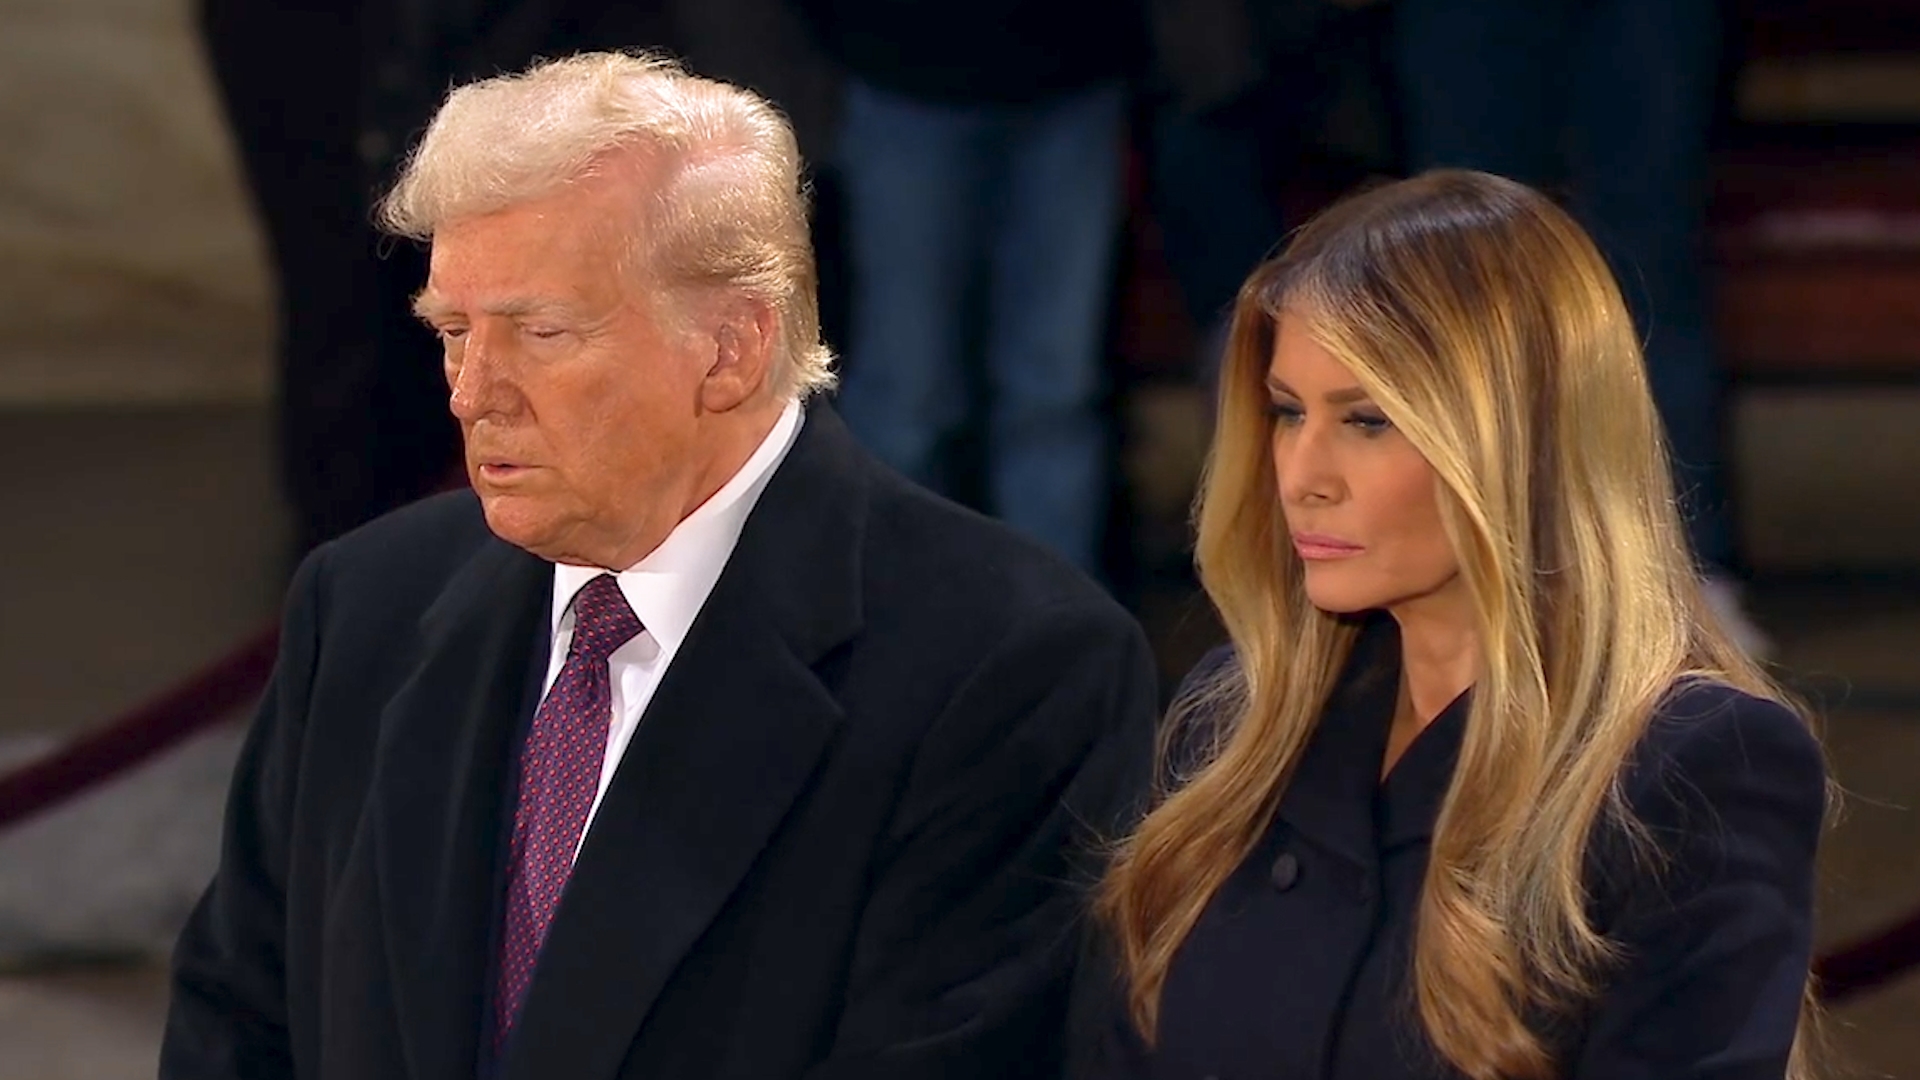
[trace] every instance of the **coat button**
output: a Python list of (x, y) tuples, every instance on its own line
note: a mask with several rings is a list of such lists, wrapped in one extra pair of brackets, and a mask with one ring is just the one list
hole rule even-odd
[(1288, 891), (1297, 881), (1300, 874), (1299, 859), (1291, 852), (1282, 852), (1273, 863), (1271, 871), (1271, 882), (1278, 891)]

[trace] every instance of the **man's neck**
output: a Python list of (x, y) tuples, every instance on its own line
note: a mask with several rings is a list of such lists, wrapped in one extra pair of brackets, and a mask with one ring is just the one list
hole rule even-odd
[(785, 402), (754, 407), (750, 413), (740, 410), (710, 416), (716, 427), (709, 432), (711, 448), (700, 468), (692, 473), (682, 489), (687, 494), (675, 500), (677, 511), (670, 517), (663, 516), (647, 533), (619, 549), (607, 564), (606, 569), (620, 571), (637, 565), (662, 544), (678, 526), (720, 492), (748, 463), (778, 423), (786, 407)]

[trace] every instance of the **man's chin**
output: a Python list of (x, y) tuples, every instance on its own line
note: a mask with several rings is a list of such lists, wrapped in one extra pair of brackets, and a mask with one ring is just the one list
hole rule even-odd
[(542, 500), (510, 493), (490, 492), (481, 486), (478, 490), (488, 528), (500, 539), (542, 557), (550, 557), (545, 553), (554, 548), (562, 530), (551, 509), (542, 505)]

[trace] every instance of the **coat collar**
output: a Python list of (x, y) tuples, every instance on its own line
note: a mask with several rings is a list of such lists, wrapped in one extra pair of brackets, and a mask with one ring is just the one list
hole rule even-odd
[(1407, 749), (1383, 783), (1379, 775), (1399, 691), (1401, 664), (1398, 627), (1390, 616), (1367, 615), (1348, 660), (1279, 803), (1275, 816), (1292, 829), (1362, 870), (1375, 870), (1382, 850), (1429, 839), (1453, 773), (1465, 727), (1468, 696), (1464, 694), (1439, 714)]

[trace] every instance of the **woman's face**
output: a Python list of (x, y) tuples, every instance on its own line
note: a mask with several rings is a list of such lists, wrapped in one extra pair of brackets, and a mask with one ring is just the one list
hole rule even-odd
[(1404, 607), (1439, 598), (1451, 603), (1464, 599), (1458, 561), (1443, 527), (1434, 469), (1372, 402), (1349, 370), (1312, 339), (1302, 318), (1289, 316), (1278, 319), (1276, 342), (1266, 377), (1272, 420), (1271, 447), (1280, 501), (1295, 551), (1304, 563), (1307, 598), (1317, 607), (1335, 615)]

